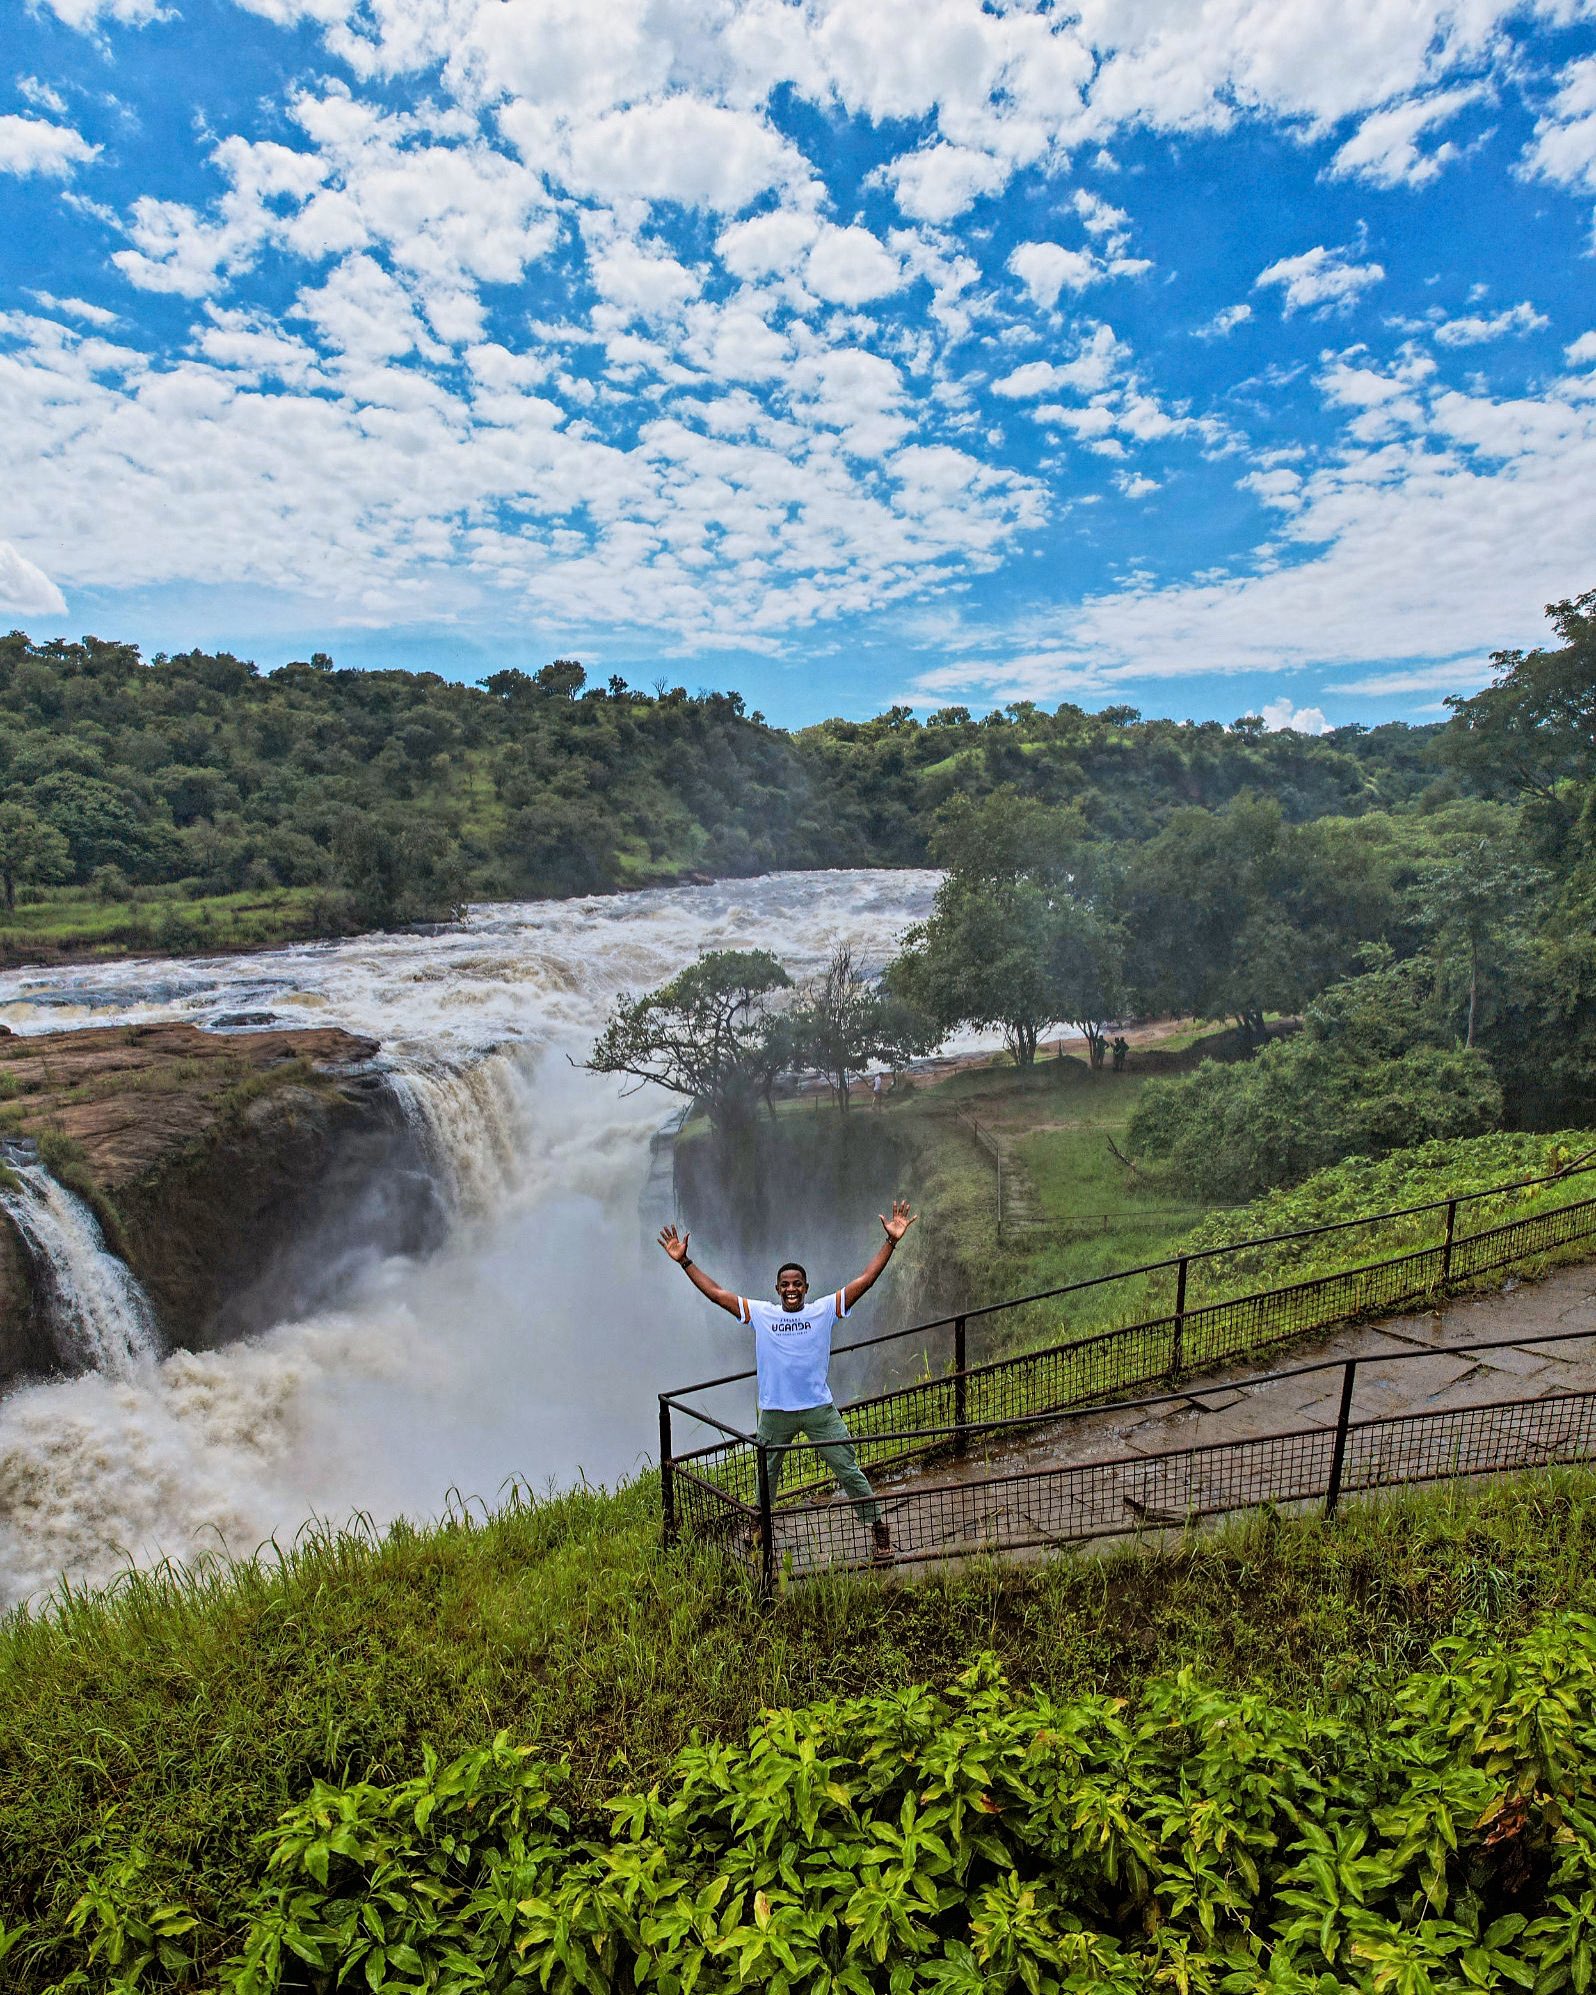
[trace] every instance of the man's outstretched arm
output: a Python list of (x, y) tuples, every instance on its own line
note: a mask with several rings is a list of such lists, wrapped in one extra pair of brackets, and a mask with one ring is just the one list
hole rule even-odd
[(665, 1225), (659, 1236), (659, 1243), (673, 1261), (683, 1268), (692, 1284), (706, 1297), (742, 1321), (742, 1314), (737, 1297), (712, 1279), (689, 1257), (688, 1249), (690, 1234), (678, 1234), (674, 1225)]
[(894, 1201), (891, 1217), (879, 1216), (885, 1235), (883, 1243), (862, 1273), (847, 1284), (844, 1290), (845, 1307), (850, 1310), (877, 1280), (888, 1264), (900, 1241), (918, 1216), (911, 1213), (907, 1201), (900, 1198)]

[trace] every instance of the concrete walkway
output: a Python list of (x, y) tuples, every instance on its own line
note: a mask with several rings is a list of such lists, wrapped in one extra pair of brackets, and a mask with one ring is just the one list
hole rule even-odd
[[(903, 1561), (945, 1561), (978, 1552), (1077, 1543), (1214, 1516), (1267, 1501), (1288, 1505), (1321, 1500), (1329, 1477), (1346, 1360), (1358, 1360), (1343, 1473), (1344, 1492), (1596, 1456), (1596, 1265), (1583, 1265), (1424, 1313), (1339, 1330), (1186, 1382), (1184, 1391), (1155, 1405), (1114, 1407), (1060, 1418), (1008, 1442), (979, 1436), (964, 1459), (905, 1469), (877, 1483)], [(865, 1534), (845, 1504), (825, 1501), (778, 1513), (776, 1556), (796, 1572), (865, 1561)], [(1469, 1344), (1503, 1338), (1547, 1338), (1572, 1333), (1570, 1339), (1474, 1353)], [(1260, 1364), (1295, 1376), (1261, 1380)]]

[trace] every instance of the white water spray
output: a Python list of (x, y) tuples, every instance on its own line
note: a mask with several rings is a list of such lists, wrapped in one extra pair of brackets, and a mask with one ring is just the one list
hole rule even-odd
[(115, 1378), (129, 1378), (152, 1365), (159, 1353), (154, 1314), (147, 1297), (127, 1266), (106, 1247), (101, 1230), (90, 1208), (39, 1164), (11, 1163), (20, 1188), (0, 1194), (0, 1201), (30, 1248), (38, 1275), (49, 1284), (51, 1309), (57, 1333), (81, 1364)]
[(837, 872), (474, 911), (465, 926), (435, 935), (371, 936), (226, 960), (122, 963), (0, 977), (0, 1017), (16, 1031), (270, 1011), (281, 1024), (338, 1024), (379, 1038), (402, 1100), (450, 1198), (454, 1230), (429, 1260), (372, 1265), (343, 1305), (214, 1352), (173, 1354), (133, 1375), (101, 1374), (22, 1390), (0, 1404), (0, 1605), (41, 1593), (63, 1573), (90, 1584), (133, 1564), (218, 1550), (240, 1557), (313, 1517), (437, 1515), (451, 1488), (492, 1499), (512, 1474), (540, 1487), (631, 1474), (655, 1447), (655, 1396), (664, 1383), (734, 1368), (746, 1355), (733, 1326), (669, 1274), (637, 1207), (650, 1169), (650, 1138), (675, 1105), (653, 1088), (630, 1095), (578, 1067), (617, 992), (647, 990), (709, 949), (768, 947), (801, 977), (845, 940), (862, 963), (881, 964), (930, 905), (934, 875)]
[(507, 1196), (522, 1168), (529, 1103), (523, 1049), (497, 1050), (465, 1064), (419, 1059), (389, 1077), (392, 1090), (432, 1172), (457, 1214), (481, 1214)]

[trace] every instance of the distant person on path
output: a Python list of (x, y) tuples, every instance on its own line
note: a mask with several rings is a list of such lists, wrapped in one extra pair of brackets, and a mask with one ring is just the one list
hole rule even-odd
[(1128, 1042), (1122, 1035), (1116, 1037), (1112, 1043), (1112, 1051), (1113, 1071), (1121, 1073), (1124, 1069), (1129, 1050)]
[(872, 1078), (872, 1104), (874, 1108), (881, 1108), (883, 1101), (883, 1075), (878, 1071)]
[(884, 1564), (892, 1558), (891, 1538), (870, 1484), (859, 1466), (845, 1426), (832, 1400), (828, 1378), (833, 1328), (877, 1281), (915, 1218), (906, 1200), (896, 1199), (890, 1216), (880, 1219), (886, 1238), (864, 1270), (849, 1283), (806, 1306), (808, 1279), (805, 1269), (794, 1261), (784, 1262), (775, 1275), (779, 1304), (737, 1296), (714, 1281), (688, 1255), (689, 1236), (668, 1225), (660, 1232), (659, 1243), (701, 1293), (754, 1330), (758, 1391), (758, 1439), (768, 1450), (770, 1498), (777, 1499), (788, 1449), (800, 1434), (813, 1444), (871, 1533), (873, 1561)]

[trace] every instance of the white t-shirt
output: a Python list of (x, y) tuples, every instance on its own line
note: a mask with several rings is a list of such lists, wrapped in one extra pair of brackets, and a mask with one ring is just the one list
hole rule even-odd
[(809, 1298), (799, 1310), (789, 1312), (778, 1303), (738, 1297), (740, 1317), (754, 1329), (759, 1409), (798, 1411), (832, 1402), (828, 1377), (833, 1325), (848, 1313), (843, 1290)]

